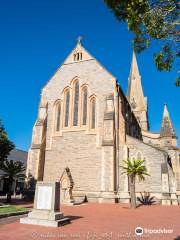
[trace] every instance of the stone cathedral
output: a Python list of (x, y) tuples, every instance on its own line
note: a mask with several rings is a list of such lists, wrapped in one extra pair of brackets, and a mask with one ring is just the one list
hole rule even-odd
[(151, 196), (155, 196), (156, 201), (161, 204), (176, 205), (180, 202), (180, 150), (177, 146), (177, 138), (168, 110), (167, 105), (164, 106), (164, 111), (162, 115), (162, 123), (159, 133), (150, 132), (148, 116), (148, 103), (147, 99), (144, 95), (137, 63), (135, 53), (133, 53), (128, 84), (128, 91), (127, 96), (123, 93), (120, 84), (115, 77), (98, 62), (82, 45), (79, 39), (77, 45), (59, 68), (54, 75), (42, 89), (37, 119), (33, 128), (32, 137), (32, 143), (28, 155), (27, 176), (32, 176), (39, 181), (60, 181), (61, 185), (61, 202), (66, 201), (67, 196), (66, 191), (69, 191), (73, 200), (78, 201), (82, 200), (85, 196), (89, 202), (93, 201), (102, 202), (119, 202), (126, 203), (130, 201), (128, 176), (122, 172), (123, 160), (129, 159), (144, 159), (149, 174), (143, 182), (136, 181), (136, 189), (137, 195), (144, 191), (149, 192)]

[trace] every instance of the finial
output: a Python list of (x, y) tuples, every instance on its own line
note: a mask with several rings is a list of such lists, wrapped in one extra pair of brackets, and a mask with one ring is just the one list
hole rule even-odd
[(77, 40), (77, 44), (78, 44), (82, 45), (82, 41), (83, 37), (82, 36), (78, 36)]

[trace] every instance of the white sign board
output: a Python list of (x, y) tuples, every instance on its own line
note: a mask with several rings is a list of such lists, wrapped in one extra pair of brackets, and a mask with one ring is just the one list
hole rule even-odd
[(168, 193), (169, 191), (168, 179), (168, 175), (166, 174), (162, 174), (162, 192), (164, 193)]
[(51, 210), (52, 196), (52, 186), (38, 186), (37, 192), (38, 190), (37, 197), (37, 209)]

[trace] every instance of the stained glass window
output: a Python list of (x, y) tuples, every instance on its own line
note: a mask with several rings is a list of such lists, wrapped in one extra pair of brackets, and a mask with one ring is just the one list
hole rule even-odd
[(65, 121), (64, 126), (67, 127), (68, 127), (69, 123), (69, 109), (70, 99), (70, 95), (69, 91), (67, 91), (65, 97)]
[(81, 112), (83, 112), (82, 119), (82, 125), (86, 125), (87, 123), (87, 88), (84, 88), (83, 91), (82, 98), (83, 102), (82, 107), (83, 107), (83, 111)]
[(56, 131), (59, 131), (60, 130), (60, 126), (61, 112), (61, 105), (59, 102), (56, 109)]
[(73, 122), (73, 126), (78, 126), (78, 115), (79, 101), (79, 84), (77, 81), (74, 86), (74, 111)]
[(91, 104), (91, 129), (95, 129), (96, 127), (96, 103), (95, 99), (92, 99)]
[(139, 152), (137, 154), (137, 158), (138, 160), (142, 160), (143, 158), (142, 154)]

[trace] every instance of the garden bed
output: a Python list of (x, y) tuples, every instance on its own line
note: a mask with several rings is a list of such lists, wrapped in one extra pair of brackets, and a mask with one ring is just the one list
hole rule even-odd
[(10, 206), (4, 206), (2, 207), (1, 205), (0, 210), (0, 219), (3, 218), (13, 216), (21, 215), (25, 214), (29, 212), (29, 209), (21, 207), (17, 207), (9, 205)]

